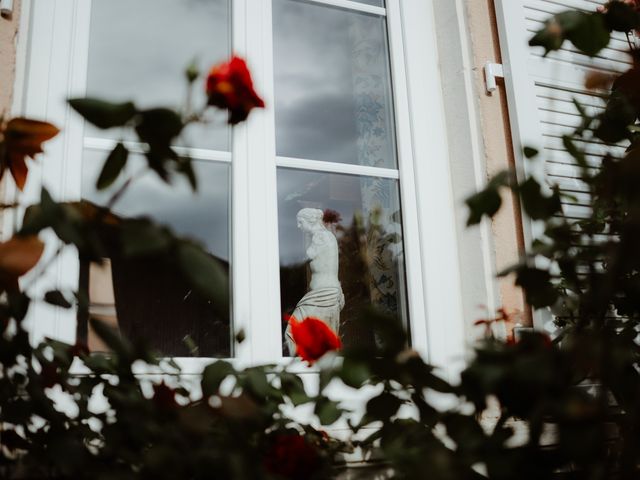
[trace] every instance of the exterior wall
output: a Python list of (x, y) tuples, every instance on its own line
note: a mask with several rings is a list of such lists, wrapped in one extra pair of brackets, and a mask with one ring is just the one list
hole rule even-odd
[(15, 72), (16, 48), (16, 39), (19, 21), (20, 0), (14, 0), (14, 13), (10, 18), (0, 17), (0, 114), (6, 117), (10, 116)]
[(531, 315), (520, 290), (513, 285), (513, 278), (496, 279), (495, 273), (518, 261), (524, 249), (524, 238), (519, 204), (513, 195), (505, 194), (503, 207), (494, 220), (472, 228), (465, 227), (468, 212), (463, 200), (485, 185), (489, 177), (514, 165), (506, 97), (502, 84), (493, 95), (486, 94), (483, 68), (486, 61), (500, 62), (500, 52), (493, 0), (433, 0), (437, 23), (437, 33), (444, 102), (446, 112), (452, 186), (456, 202), (456, 221), (462, 269), (461, 287), (468, 342), (474, 342), (479, 332), (472, 326), (475, 320), (490, 315), (499, 307), (504, 307), (508, 312), (519, 313), (514, 320), (526, 326), (531, 325)]
[[(465, 0), (473, 62), (473, 69), (482, 135), (483, 151), (486, 167), (486, 174), (490, 176), (502, 170), (515, 167), (506, 96), (503, 84), (499, 83), (498, 89), (492, 94), (486, 94), (483, 68), (486, 61), (501, 63), (501, 58), (494, 4), (493, 0)], [(496, 268), (498, 272), (517, 261), (524, 250), (524, 238), (520, 206), (518, 200), (511, 194), (505, 194), (501, 211), (496, 216), (492, 224)], [(531, 325), (531, 311), (525, 304), (522, 291), (514, 286), (512, 276), (499, 280), (501, 304), (509, 311), (522, 312), (522, 316), (518, 321), (525, 325)]]

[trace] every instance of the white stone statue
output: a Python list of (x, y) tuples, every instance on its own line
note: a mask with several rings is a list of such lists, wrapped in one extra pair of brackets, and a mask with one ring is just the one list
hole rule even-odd
[[(344, 297), (338, 276), (339, 262), (338, 243), (333, 233), (326, 228), (323, 222), (323, 210), (311, 208), (303, 208), (297, 214), (297, 226), (311, 238), (306, 253), (310, 260), (311, 278), (309, 290), (297, 304), (292, 315), (300, 322), (307, 317), (315, 317), (323, 321), (335, 332), (339, 335), (340, 312), (344, 306)], [(291, 356), (296, 352), (289, 325), (286, 331), (286, 338)]]

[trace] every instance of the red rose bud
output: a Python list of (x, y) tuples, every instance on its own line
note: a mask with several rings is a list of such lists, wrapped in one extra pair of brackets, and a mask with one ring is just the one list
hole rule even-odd
[(311, 365), (329, 351), (337, 350), (341, 348), (341, 343), (340, 339), (326, 323), (314, 317), (307, 317), (302, 322), (298, 322), (294, 317), (290, 317), (289, 322), (291, 329), (291, 334), (296, 345), (296, 352), (298, 356), (305, 360)]
[(219, 64), (214, 66), (210, 71), (206, 81), (206, 92), (208, 99), (206, 104), (229, 110), (229, 123), (233, 125), (245, 120), (252, 109), (264, 107), (264, 102), (254, 90), (251, 76), (245, 61), (234, 55), (229, 62)]
[(319, 466), (319, 456), (315, 448), (306, 441), (303, 436), (296, 434), (280, 434), (274, 436), (271, 444), (268, 449), (264, 458), (264, 467), (270, 473), (286, 479), (295, 480), (303, 480), (311, 478)]
[(175, 390), (166, 385), (163, 381), (162, 383), (153, 385), (154, 394), (153, 401), (159, 409), (164, 410), (171, 410), (175, 409), (178, 405), (175, 398), (176, 393)]

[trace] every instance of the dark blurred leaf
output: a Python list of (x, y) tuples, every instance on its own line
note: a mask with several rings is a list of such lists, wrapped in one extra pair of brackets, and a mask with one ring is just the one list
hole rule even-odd
[(118, 143), (111, 152), (105, 161), (103, 168), (97, 180), (96, 187), (99, 191), (108, 187), (117, 179), (126, 164), (128, 156), (128, 150), (122, 143)]
[(20, 321), (24, 319), (28, 311), (31, 300), (25, 293), (20, 292), (16, 290), (17, 291), (8, 291), (7, 296), (9, 311), (11, 316)]
[(290, 399), (294, 406), (300, 405), (311, 402), (312, 398), (307, 395), (302, 379), (298, 375), (287, 373), (283, 373), (281, 376), (281, 387), (283, 391)]
[(366, 362), (362, 360), (353, 358), (346, 356), (343, 361), (339, 374), (341, 380), (348, 386), (355, 388), (359, 388), (370, 379), (371, 373)]
[(386, 421), (391, 419), (391, 417), (395, 416), (403, 402), (396, 396), (388, 392), (384, 392), (381, 394), (371, 399), (367, 402), (366, 409), (367, 416), (373, 419)]
[(569, 40), (586, 55), (593, 56), (608, 45), (610, 34), (605, 24), (603, 15), (599, 13), (571, 10), (557, 14), (551, 19), (546, 22), (544, 28), (538, 31), (529, 41), (529, 46), (542, 46), (545, 50), (545, 55), (552, 51), (560, 49), (565, 39)]
[(201, 384), (203, 395), (206, 397), (217, 394), (220, 384), (226, 377), (235, 373), (234, 368), (226, 361), (219, 360), (205, 367), (202, 376)]
[(623, 1), (612, 1), (608, 3), (604, 18), (607, 26), (612, 30), (622, 32), (629, 32), (640, 27), (640, 16), (635, 7)]
[(244, 342), (246, 338), (246, 334), (244, 330), (245, 329), (239, 329), (235, 336), (235, 341), (239, 344), (243, 343)]
[(175, 111), (164, 108), (156, 108), (140, 112), (140, 119), (135, 129), (141, 140), (150, 144), (164, 147), (170, 145), (173, 139), (179, 135), (183, 127), (183, 123), (181, 118)]
[(525, 146), (523, 150), (523, 152), (526, 158), (530, 159), (538, 155), (539, 151), (536, 149), (531, 147)]
[(563, 138), (563, 144), (568, 153), (575, 159), (577, 164), (585, 169), (588, 165), (584, 152), (579, 149), (575, 144), (573, 140), (570, 136), (565, 135)]
[(121, 103), (113, 103), (93, 98), (77, 98), (69, 100), (70, 106), (92, 124), (102, 129), (106, 129), (118, 126), (122, 126), (129, 122), (136, 113), (136, 109), (133, 103), (129, 102)]
[(72, 307), (72, 305), (59, 290), (53, 290), (45, 293), (44, 298), (45, 301), (50, 304), (67, 309)]
[(551, 284), (551, 277), (548, 271), (527, 267), (521, 267), (516, 270), (516, 285), (520, 286), (524, 289), (527, 301), (533, 308), (540, 308), (553, 305), (557, 300), (559, 295), (557, 289)]
[(148, 219), (133, 219), (124, 221), (121, 228), (120, 237), (122, 243), (123, 255), (131, 257), (162, 254), (167, 252), (172, 245), (174, 240), (169, 231), (165, 228), (156, 224), (152, 221)]
[(182, 157), (178, 162), (177, 167), (177, 171), (183, 174), (187, 179), (193, 191), (197, 191), (197, 178), (193, 166), (191, 159)]
[(189, 280), (192, 285), (201, 295), (210, 300), (221, 309), (227, 309), (229, 298), (228, 278), (219, 261), (199, 247), (191, 243), (185, 242), (181, 242), (177, 248), (177, 259), (178, 265), (185, 276)]
[(510, 172), (504, 171), (493, 177), (485, 189), (467, 198), (465, 202), (470, 210), (467, 222), (467, 226), (478, 224), (484, 215), (491, 217), (497, 213), (501, 206), (502, 201), (499, 190), (502, 187), (509, 185), (510, 177)]
[(258, 368), (251, 368), (246, 371), (246, 377), (244, 380), (245, 387), (258, 398), (264, 399), (272, 393), (272, 388), (268, 380), (265, 372)]
[(315, 413), (318, 417), (320, 421), (321, 425), (330, 425), (334, 423), (341, 417), (342, 413), (342, 409), (340, 409), (338, 403), (323, 397), (322, 397), (317, 400), (315, 407)]
[(500, 208), (502, 203), (500, 195), (497, 188), (490, 186), (470, 197), (465, 201), (470, 210), (467, 222), (467, 226), (479, 224), (483, 216), (493, 217), (497, 213)]
[(562, 205), (561, 204), (559, 190), (555, 189), (549, 197), (542, 194), (540, 185), (533, 177), (529, 177), (526, 181), (520, 184), (518, 188), (524, 209), (529, 216), (535, 220), (545, 220), (561, 212)]
[(578, 21), (574, 28), (567, 30), (567, 38), (580, 50), (585, 54), (593, 57), (609, 44), (610, 37), (610, 33), (604, 21), (603, 15), (598, 13), (581, 13)]

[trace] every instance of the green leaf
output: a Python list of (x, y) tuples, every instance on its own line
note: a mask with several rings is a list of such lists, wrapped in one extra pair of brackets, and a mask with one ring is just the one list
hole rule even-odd
[(258, 368), (251, 368), (246, 371), (245, 386), (247, 388), (258, 398), (264, 398), (270, 395), (273, 390), (264, 371)]
[(94, 98), (77, 98), (68, 100), (71, 107), (92, 124), (102, 129), (106, 129), (118, 126), (122, 126), (131, 120), (136, 113), (136, 109), (133, 103), (129, 102), (121, 103), (113, 103)]
[(52, 305), (58, 306), (62, 308), (68, 309), (72, 307), (72, 305), (59, 290), (53, 290), (45, 293), (44, 300), (48, 303)]
[(565, 39), (569, 40), (586, 55), (593, 56), (606, 47), (610, 39), (610, 34), (605, 24), (603, 15), (599, 13), (593, 13), (571, 10), (556, 15), (546, 22), (544, 28), (538, 31), (529, 41), (529, 46), (542, 46), (545, 50), (545, 55), (552, 51), (560, 49)]
[(136, 127), (136, 131), (141, 140), (155, 146), (162, 147), (169, 146), (174, 138), (178, 136), (182, 130), (184, 125), (180, 116), (175, 111), (164, 108), (156, 108), (140, 112), (140, 121)]
[(590, 56), (594, 56), (607, 46), (610, 40), (610, 33), (605, 23), (603, 15), (599, 13), (571, 12), (571, 14), (578, 14), (576, 23), (572, 27), (567, 29), (567, 38), (580, 50), (585, 54)]
[(342, 381), (348, 386), (355, 388), (359, 388), (370, 379), (371, 373), (367, 365), (364, 361), (346, 356), (343, 360), (342, 366), (339, 374)]
[(119, 175), (126, 164), (129, 153), (127, 149), (122, 143), (118, 143), (111, 152), (105, 161), (101, 172), (97, 180), (96, 187), (98, 190), (102, 190), (112, 185)]
[(123, 222), (120, 235), (123, 249), (123, 254), (130, 257), (162, 254), (167, 252), (171, 246), (174, 240), (169, 231), (165, 228), (154, 223), (147, 219), (134, 219)]
[(217, 361), (205, 367), (202, 376), (201, 384), (203, 396), (207, 397), (218, 393), (221, 382), (230, 375), (234, 375), (235, 371), (231, 364), (225, 361)]
[(330, 425), (336, 422), (341, 416), (343, 412), (338, 403), (334, 401), (330, 400), (326, 398), (319, 398), (315, 406), (315, 413), (318, 417), (322, 426)]
[(229, 296), (228, 277), (219, 261), (199, 247), (194, 244), (187, 242), (182, 242), (178, 245), (177, 252), (177, 259), (178, 265), (185, 276), (189, 280), (191, 284), (201, 295), (210, 300), (220, 308), (226, 309), (228, 306)]
[(307, 395), (302, 379), (297, 375), (285, 372), (280, 377), (282, 390), (289, 398), (295, 407), (296, 406), (311, 402), (312, 398)]

